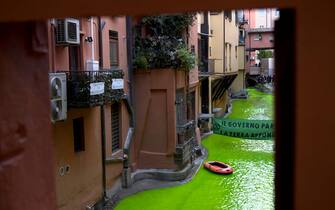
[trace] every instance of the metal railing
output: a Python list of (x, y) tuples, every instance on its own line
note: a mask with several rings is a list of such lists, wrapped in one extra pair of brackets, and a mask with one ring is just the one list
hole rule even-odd
[(195, 137), (195, 124), (193, 120), (192, 120), (183, 125), (177, 125), (177, 133), (178, 139), (177, 144), (181, 145), (193, 138)]
[(176, 151), (174, 155), (174, 160), (177, 165), (181, 168), (186, 164), (192, 161), (193, 151), (195, 147), (196, 143), (195, 142), (195, 125), (194, 121), (190, 121), (186, 123), (187, 124), (177, 126), (177, 140)]
[(124, 95), (124, 89), (112, 89), (113, 79), (122, 79), (124, 75), (123, 70), (101, 70), (99, 71), (64, 71), (67, 75), (67, 101), (69, 107), (75, 107), (80, 108), (97, 106), (101, 105), (115, 101), (121, 100)]

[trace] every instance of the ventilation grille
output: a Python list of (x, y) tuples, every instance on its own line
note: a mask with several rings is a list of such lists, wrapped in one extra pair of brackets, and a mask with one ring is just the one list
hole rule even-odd
[(56, 37), (56, 41), (59, 45), (59, 43), (64, 43), (65, 41), (65, 20), (57, 20), (57, 26)]
[(73, 44), (77, 45), (80, 44), (80, 39), (79, 32), (80, 34), (79, 25), (79, 20), (70, 18), (66, 18), (68, 19), (59, 19), (57, 20), (56, 35), (56, 44), (61, 45), (66, 45)]
[(77, 24), (72, 22), (67, 22), (68, 32), (68, 40), (71, 41), (76, 41), (77, 39)]
[(67, 85), (66, 74), (64, 73), (49, 73), (50, 94), (51, 114), (51, 118), (52, 122), (54, 122), (64, 120), (67, 118)]

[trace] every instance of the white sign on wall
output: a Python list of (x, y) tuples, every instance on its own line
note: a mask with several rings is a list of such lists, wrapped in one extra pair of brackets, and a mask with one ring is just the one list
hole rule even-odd
[(90, 95), (96, 95), (103, 94), (104, 92), (104, 82), (98, 82), (96, 83), (90, 83)]
[(124, 87), (124, 80), (122, 79), (112, 79), (112, 89), (123, 89)]

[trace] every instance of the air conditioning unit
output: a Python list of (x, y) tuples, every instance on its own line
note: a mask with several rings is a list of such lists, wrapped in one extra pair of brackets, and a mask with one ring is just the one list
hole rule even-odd
[(57, 19), (56, 24), (56, 44), (61, 45), (76, 44), (76, 45), (80, 44), (80, 33), (79, 20), (70, 18), (65, 18), (67, 19)]
[(67, 89), (66, 82), (67, 82), (65, 73), (49, 73), (50, 90), (51, 104), (51, 120), (53, 123), (57, 121), (65, 120), (67, 117)]

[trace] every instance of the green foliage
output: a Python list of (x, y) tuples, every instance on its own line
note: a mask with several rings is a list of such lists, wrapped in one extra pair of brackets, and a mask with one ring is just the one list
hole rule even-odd
[[(76, 71), (68, 72), (68, 84), (67, 82), (68, 90), (68, 103), (70, 107), (89, 107), (93, 106), (102, 105), (106, 103), (110, 103), (114, 101), (120, 101), (124, 96), (124, 89), (115, 89), (117, 90), (112, 89), (112, 80), (115, 79), (124, 77), (124, 74), (122, 70), (115, 70), (113, 71)], [(90, 83), (104, 82), (105, 86), (105, 93), (96, 95), (90, 95)]]
[(194, 68), (195, 64), (195, 55), (189, 52), (186, 47), (180, 47), (176, 52), (177, 66), (181, 69), (187, 70), (187, 71), (193, 68)]
[(177, 14), (175, 15), (171, 15), (151, 16), (147, 16), (142, 19), (141, 24), (147, 26), (147, 31), (149, 35), (154, 36), (168, 36), (177, 38), (181, 38), (183, 34), (187, 29), (187, 28), (193, 24), (195, 16), (194, 14)]
[(273, 55), (272, 51), (266, 50), (260, 50), (258, 54), (257, 53), (258, 59), (268, 58), (272, 58), (273, 56)]
[[(134, 61), (133, 64), (135, 69), (171, 68), (189, 70), (194, 67), (195, 60), (195, 56), (190, 53), (186, 47), (185, 39), (187, 36), (187, 29), (194, 23), (194, 14), (184, 14), (182, 15), (173, 15), (151, 16), (144, 17), (138, 24), (135, 39)], [(146, 33), (143, 35), (143, 30)]]
[(136, 57), (135, 58), (133, 62), (134, 68), (137, 69), (142, 69), (147, 70), (148, 68), (148, 62), (145, 56), (144, 55), (140, 55)]

